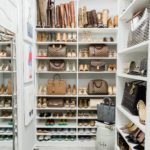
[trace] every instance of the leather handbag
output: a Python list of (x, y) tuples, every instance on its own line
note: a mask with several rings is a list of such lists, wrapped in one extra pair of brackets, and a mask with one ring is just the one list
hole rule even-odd
[(104, 102), (104, 100), (102, 99), (90, 99), (89, 103), (89, 107), (92, 108), (97, 108), (97, 105)]
[(89, 57), (108, 57), (108, 46), (106, 45), (91, 45), (89, 48)]
[(109, 124), (114, 124), (115, 122), (115, 106), (112, 102), (112, 99), (108, 98), (105, 98), (104, 101), (104, 103), (98, 104), (97, 107), (97, 111), (98, 121), (103, 122)]
[(142, 84), (145, 82), (141, 81), (133, 81), (131, 82), (126, 82), (125, 85), (123, 97), (122, 102), (122, 106), (123, 106), (128, 110), (134, 115), (138, 115), (137, 104), (139, 100), (143, 100), (145, 103), (146, 97), (146, 86)]
[(66, 55), (66, 46), (62, 45), (49, 45), (48, 48), (48, 57), (65, 57)]
[(106, 65), (106, 63), (104, 62), (98, 61), (100, 60), (93, 60), (91, 61), (90, 70), (93, 71), (105, 71)]
[(146, 58), (142, 59), (142, 60), (140, 64), (140, 71), (141, 75), (146, 76), (147, 74), (147, 58)]
[(50, 107), (64, 107), (64, 100), (62, 99), (51, 99), (47, 101), (47, 106)]
[(97, 80), (92, 80), (88, 83), (87, 92), (89, 95), (104, 95), (108, 94), (108, 84), (105, 80), (99, 79), (95, 79)]
[(65, 61), (63, 60), (50, 60), (50, 69), (49, 67), (50, 71), (64, 71), (65, 69)]
[[(48, 80), (47, 89), (47, 94), (50, 95), (62, 95), (66, 94), (66, 89), (67, 85), (66, 87), (66, 81), (61, 79), (60, 75), (59, 74), (55, 74), (53, 77), (53, 80)], [(58, 80), (57, 78), (58, 76)]]

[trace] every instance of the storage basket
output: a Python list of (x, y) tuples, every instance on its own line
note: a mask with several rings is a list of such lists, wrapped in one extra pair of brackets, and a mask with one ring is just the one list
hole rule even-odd
[(136, 45), (145, 41), (149, 40), (149, 34), (150, 18), (150, 3), (141, 13), (136, 16), (136, 24), (133, 20), (132, 18), (131, 23), (131, 29), (129, 33), (128, 40), (128, 47), (130, 47)]

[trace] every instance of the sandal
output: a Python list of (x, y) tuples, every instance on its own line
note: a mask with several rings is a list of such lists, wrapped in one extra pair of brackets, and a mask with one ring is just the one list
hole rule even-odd
[(145, 125), (146, 115), (146, 108), (145, 103), (141, 100), (140, 100), (137, 105), (137, 107), (139, 115), (140, 123), (144, 125)]

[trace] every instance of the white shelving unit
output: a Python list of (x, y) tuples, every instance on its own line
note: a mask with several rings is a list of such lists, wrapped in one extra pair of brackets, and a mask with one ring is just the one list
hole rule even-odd
[[(84, 99), (88, 100), (92, 98), (95, 99), (111, 97), (115, 101), (117, 95), (79, 95), (78, 90), (81, 87), (87, 87), (89, 81), (93, 79), (105, 79), (108, 83), (108, 84), (112, 86), (116, 84), (116, 72), (111, 72), (107, 71), (97, 72), (91, 71), (83, 72), (78, 69), (80, 63), (90, 63), (91, 60), (100, 60), (105, 62), (109, 64), (116, 64), (117, 57), (79, 57), (79, 50), (84, 47), (89, 47), (90, 45), (101, 44), (108, 45), (109, 50), (117, 50), (117, 40), (118, 28), (78, 28), (78, 17), (77, 13), (79, 7), (86, 5), (88, 10), (96, 9), (96, 11), (101, 11), (104, 9), (110, 9), (110, 16), (114, 16), (117, 15), (117, 0), (108, 0), (102, 1), (101, 5), (97, 5), (99, 2), (99, 0), (95, 0), (93, 6), (93, 1), (91, 4), (91, 0), (75, 0), (76, 16), (76, 20), (77, 28), (36, 28), (36, 33), (41, 32), (53, 33), (60, 32), (77, 32), (77, 42), (35, 42), (37, 48), (36, 53), (37, 54), (39, 47), (45, 47), (51, 44), (65, 44), (68, 49), (72, 48), (76, 50), (77, 57), (40, 57), (37, 55), (35, 56), (36, 66), (38, 66), (38, 62), (41, 61), (57, 60), (61, 59), (67, 61), (74, 60), (76, 63), (76, 72), (66, 72), (68, 71), (56, 72), (48, 71), (40, 72), (35, 68), (36, 84), (36, 91), (38, 91), (39, 85), (43, 85), (47, 83), (48, 79), (52, 79), (54, 74), (60, 74), (61, 78), (66, 80), (68, 85), (70, 83), (71, 85), (76, 84), (77, 90), (77, 95), (48, 95), (36, 94), (36, 104), (39, 98), (46, 98), (48, 99), (57, 98), (72, 99), (70, 98), (76, 99), (76, 108), (64, 108), (66, 107), (56, 108), (47, 107), (45, 108), (36, 108), (37, 114), (36, 121), (37, 137), (37, 141), (36, 146), (56, 145), (62, 141), (57, 140), (52, 140), (45, 142), (38, 141), (38, 136), (44, 136), (48, 135), (53, 136), (57, 135), (58, 136), (65, 136), (63, 135), (75, 136), (75, 141), (66, 141), (67, 145), (69, 143), (75, 145), (77, 143), (82, 146), (82, 145), (91, 147), (95, 147), (95, 141), (96, 133), (91, 133), (87, 134), (86, 132), (80, 133), (80, 129), (85, 130), (83, 129), (97, 130), (97, 125), (93, 126), (89, 125), (85, 126), (79, 126), (79, 121), (87, 121), (96, 120), (97, 118), (96, 116), (82, 117), (78, 116), (80, 112), (88, 113), (92, 112), (97, 113), (97, 108), (80, 108), (78, 107), (80, 99)], [(89, 42), (83, 42), (80, 40), (81, 36), (80, 34), (84, 32), (91, 32), (92, 34), (97, 36), (100, 35), (103, 37), (114, 37), (114, 42), (95, 42), (97, 41)], [(43, 117), (39, 117), (39, 112), (66, 112), (71, 110), (75, 112), (75, 117), (47, 117), (49, 118)], [(71, 133), (65, 134), (63, 133), (57, 134), (49, 132), (47, 133), (38, 133), (38, 129), (48, 130), (59, 129), (74, 129), (77, 131), (73, 134), (69, 134)], [(70, 121), (74, 121), (73, 123), (68, 122), (68, 125), (57, 125), (57, 123), (52, 126), (48, 126), (44, 124), (47, 119), (57, 120), (65, 119)], [(80, 137), (84, 137), (86, 136), (91, 137), (91, 141), (87, 140), (83, 141), (80, 140)], [(64, 3), (70, 0), (61, 1), (63, 0), (56, 0), (56, 4)], [(108, 1), (112, 5), (108, 6)]]
[[(132, 150), (134, 150), (134, 146), (137, 144), (130, 144), (126, 138), (127, 134), (126, 134), (119, 129), (122, 127), (130, 121), (132, 121), (139, 129), (145, 133), (145, 150), (149, 150), (149, 143), (148, 143), (150, 139), (149, 129), (150, 121), (149, 116), (150, 112), (149, 108), (150, 104), (149, 98), (150, 88), (150, 79), (149, 81), (150, 75), (150, 40), (148, 40), (139, 44), (135, 45), (131, 47), (127, 47), (128, 35), (130, 28), (130, 23), (126, 23), (133, 15), (135, 13), (139, 10), (147, 6), (150, 2), (149, 0), (141, 0), (143, 1), (137, 0), (133, 0), (132, 2), (129, 0), (119, 0), (118, 6), (119, 8), (119, 18), (118, 39), (118, 54), (117, 59), (118, 57), (117, 74), (117, 83), (116, 108), (116, 146), (116, 150), (120, 149), (117, 144), (117, 133), (121, 133), (120, 134), (124, 139), (131, 149)], [(147, 117), (146, 121), (146, 125), (141, 124), (138, 116), (134, 116), (121, 105), (124, 90), (125, 82), (136, 81), (136, 80), (140, 80), (141, 81), (146, 82), (147, 90), (146, 107)], [(124, 73), (125, 65), (127, 63), (134, 61), (138, 64), (142, 59), (143, 58), (147, 58), (148, 60), (148, 69), (147, 76), (130, 75)]]

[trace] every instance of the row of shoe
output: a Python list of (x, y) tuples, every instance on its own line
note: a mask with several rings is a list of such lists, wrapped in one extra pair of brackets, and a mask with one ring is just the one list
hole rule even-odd
[(83, 129), (82, 128), (78, 130), (79, 134), (95, 134), (97, 130), (95, 129), (97, 128), (87, 129), (89, 128)]
[(12, 107), (12, 100), (8, 99), (1, 98), (0, 101), (0, 108), (5, 108)]
[(59, 128), (57, 129), (38, 129), (37, 132), (40, 133), (45, 133), (58, 134), (75, 134), (76, 133), (76, 129), (70, 129), (66, 128), (68, 129)]
[[(47, 49), (41, 48), (43, 49), (39, 49), (38, 52), (37, 57), (47, 57), (48, 56), (47, 53)], [(66, 56), (67, 57), (76, 57), (77, 55), (75, 50), (73, 49), (67, 49)]]
[(78, 123), (79, 126), (93, 126), (91, 127), (95, 126), (95, 120), (89, 120), (91, 121), (85, 120), (80, 120)]
[(144, 150), (144, 146), (145, 136), (144, 132), (141, 131), (134, 123), (130, 122), (125, 125), (125, 126), (121, 128), (122, 132), (123, 132), (129, 135), (127, 136), (126, 137), (127, 141), (130, 143), (135, 144), (134, 149), (137, 150)]
[(14, 138), (10, 135), (0, 135), (0, 141), (9, 141), (13, 139)]
[(49, 112), (43, 112), (39, 113), (39, 117), (43, 118), (47, 117), (45, 118), (53, 117), (51, 118), (56, 117), (60, 117), (58, 118), (65, 117), (75, 117), (76, 115), (75, 111), (69, 111), (65, 112), (64, 113), (62, 112), (51, 112), (53, 113)]
[(80, 135), (79, 140), (83, 142), (86, 141), (84, 142), (89, 141), (95, 141), (96, 140), (96, 136), (81, 136)]
[(113, 18), (109, 16), (109, 10), (107, 9), (103, 9), (102, 12), (96, 12), (96, 10), (95, 9), (90, 11), (87, 11), (87, 7), (85, 5), (83, 8), (79, 8), (78, 20), (78, 24), (80, 28), (90, 28), (94, 27), (95, 29), (95, 27), (102, 28), (113, 28), (118, 26), (118, 16), (114, 16)]
[[(97, 116), (96, 112), (90, 111), (92, 112), (78, 112), (78, 116), (81, 117), (86, 118), (93, 117), (97, 117)], [(82, 103), (82, 106), (80, 103), (80, 108), (84, 108), (82, 107), (87, 108), (87, 105)]]
[[(79, 57), (89, 57), (89, 49), (87, 48), (83, 48), (79, 50)], [(109, 50), (108, 57), (112, 58), (116, 58), (117, 56), (117, 54), (116, 50)]]
[(100, 43), (105, 42), (114, 42), (114, 38), (112, 37), (102, 37), (98, 34), (93, 34), (93, 33), (89, 31), (86, 31), (79, 34), (79, 41), (82, 42), (100, 42), (98, 43), (102, 42)]
[[(101, 66), (97, 66), (97, 69), (96, 67), (94, 71), (102, 71), (115, 72), (116, 70), (116, 64), (107, 64), (101, 67), (103, 68), (101, 70), (100, 68)], [(79, 64), (79, 71), (85, 71), (83, 72), (88, 71), (92, 71), (91, 65), (89, 64)]]
[[(40, 72), (45, 71), (62, 71), (75, 72), (76, 70), (76, 61), (74, 61), (70, 60), (65, 62), (64, 60), (50, 60), (49, 64), (47, 61), (40, 61), (38, 64), (38, 69), (36, 69)], [(60, 66), (60, 67), (57, 66), (61, 65)]]
[(4, 62), (6, 63), (1, 63), (0, 66), (0, 71), (11, 71), (12, 69), (10, 62)]
[[(74, 98), (70, 98), (72, 99), (68, 99), (64, 100), (63, 98), (62, 102), (63, 102), (60, 106), (59, 102), (58, 104), (57, 103), (57, 101), (56, 101), (54, 106), (53, 107), (56, 107), (56, 105), (58, 105), (58, 108), (59, 107), (71, 108), (75, 108), (76, 104), (76, 102)], [(48, 108), (52, 107), (52, 104), (50, 104), (48, 103), (52, 100), (51, 99), (45, 98), (38, 98), (37, 107), (40, 108), (45, 108), (50, 107)]]
[(40, 42), (44, 42), (48, 41), (55, 42), (76, 42), (77, 40), (77, 35), (74, 31), (74, 33), (68, 33), (64, 32), (64, 33), (59, 32), (53, 33), (39, 32), (37, 35), (37, 41)]
[(0, 133), (4, 133), (2, 134), (7, 133), (5, 134), (9, 133), (12, 133), (12, 129), (10, 128), (0, 128)]
[(59, 4), (55, 5), (55, 1), (51, 0), (43, 1), (38, 0), (37, 3), (37, 27), (56, 28), (75, 28), (76, 24), (75, 10), (74, 1), (72, 0), (70, 2), (64, 3)]
[(0, 112), (0, 117), (12, 117), (12, 112), (5, 110), (4, 110)]
[(4, 50), (0, 50), (0, 57), (10, 57), (11, 55), (10, 51)]
[(40, 141), (75, 141), (76, 140), (76, 136), (65, 136), (55, 135), (51, 136), (47, 135), (43, 136), (44, 135), (41, 135), (37, 137), (37, 140)]
[(0, 95), (2, 95), (6, 94), (11, 95), (12, 93), (12, 81), (10, 80), (9, 79), (6, 87), (3, 83), (0, 87)]

